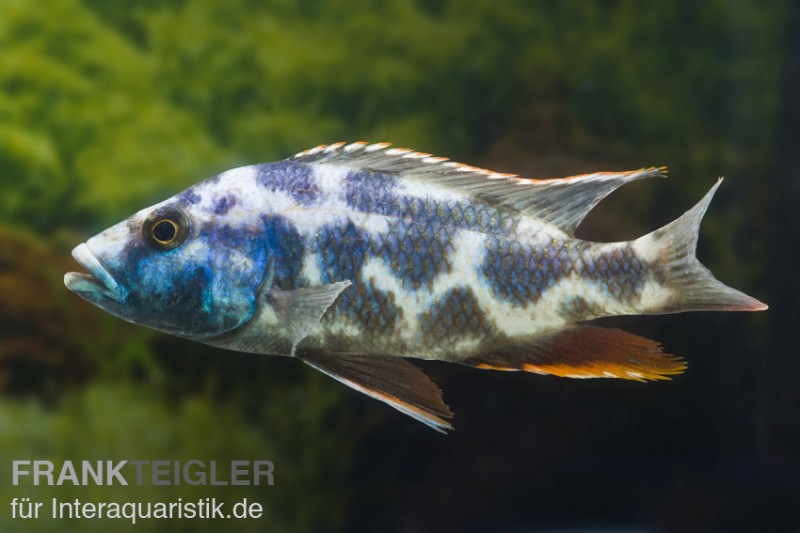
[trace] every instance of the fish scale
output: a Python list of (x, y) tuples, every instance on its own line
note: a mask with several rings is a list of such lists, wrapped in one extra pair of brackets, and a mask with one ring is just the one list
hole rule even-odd
[(99, 233), (72, 251), (87, 273), (67, 273), (67, 288), (120, 318), (174, 335), (237, 351), (292, 356), (440, 431), (450, 428), (451, 413), (437, 387), (404, 357), (439, 360), (488, 369), (515, 370), (577, 378), (665, 379), (684, 370), (683, 360), (663, 352), (657, 342), (618, 330), (580, 323), (592, 318), (625, 314), (653, 314), (695, 310), (763, 310), (766, 305), (717, 281), (694, 257), (699, 224), (720, 182), (694, 207), (669, 225), (630, 242), (596, 243), (574, 238), (574, 229), (600, 200), (627, 182), (663, 175), (663, 169), (588, 174), (556, 180), (533, 180), (473, 167), (382, 143), (340, 143), (310, 149), (284, 161), (241, 167), (212, 177)]
[(497, 329), (488, 321), (479, 303), (469, 287), (457, 287), (448, 291), (443, 298), (421, 313), (420, 322), (420, 330), (427, 343), (436, 344), (451, 342), (456, 342), (466, 336), (488, 341), (495, 339), (498, 335)]

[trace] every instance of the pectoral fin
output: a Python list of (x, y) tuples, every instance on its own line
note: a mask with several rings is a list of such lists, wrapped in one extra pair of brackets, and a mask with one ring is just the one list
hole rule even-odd
[(682, 359), (662, 352), (659, 343), (618, 329), (582, 325), (573, 327), (548, 336), (535, 338), (499, 348), (487, 354), (467, 359), (462, 363), (481, 368), (501, 370), (517, 370), (575, 378), (618, 378), (641, 381), (669, 379), (668, 375), (681, 374), (686, 366)]
[(276, 287), (272, 287), (267, 294), (267, 301), (272, 307), (282, 326), (288, 330), (290, 338), (293, 344), (293, 353), (297, 344), (317, 327), (326, 310), (332, 305), (341, 292), (352, 284), (348, 279), (337, 283), (323, 285), (311, 286), (293, 290), (281, 290)]
[(443, 402), (441, 391), (418, 367), (399, 357), (343, 354), (339, 353), (313, 352), (297, 356), (310, 366), (351, 387), (369, 396), (384, 402), (441, 433), (453, 428), (448, 421), (453, 415), (448, 406)]

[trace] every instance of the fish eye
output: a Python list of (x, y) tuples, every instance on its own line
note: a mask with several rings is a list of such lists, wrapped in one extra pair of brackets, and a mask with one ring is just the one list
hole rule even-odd
[(179, 209), (172, 207), (167, 207), (155, 211), (148, 216), (143, 225), (143, 235), (147, 243), (154, 249), (163, 251), (175, 249), (185, 241), (189, 233), (189, 221), (187, 216)]
[(161, 244), (168, 244), (174, 241), (178, 233), (178, 226), (176, 222), (168, 219), (164, 219), (155, 223), (151, 230), (152, 235), (154, 240)]

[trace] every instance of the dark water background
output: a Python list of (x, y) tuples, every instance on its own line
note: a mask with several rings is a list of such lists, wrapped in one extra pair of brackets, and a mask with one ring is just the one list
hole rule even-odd
[[(195, 1), (0, 0), (0, 527), (1, 531), (118, 530), (118, 522), (22, 522), (11, 520), (8, 502), (15, 497), (154, 502), (214, 495), (228, 502), (247, 497), (266, 506), (262, 521), (143, 522), (135, 531), (486, 531), (655, 529), (660, 530), (787, 530), (800, 528), (800, 360), (797, 341), (800, 173), (800, 3), (783, 1), (642, 2), (446, 1)], [(631, 184), (602, 203), (577, 233), (585, 239), (632, 239), (671, 220), (695, 203), (720, 174), (727, 177), (703, 222), (698, 256), (720, 279), (770, 304), (769, 311), (757, 314), (699, 313), (602, 321), (662, 341), (668, 351), (687, 356), (689, 372), (671, 381), (647, 384), (488, 372), (434, 363), (423, 364), (456, 413), (454, 434), (444, 437), (292, 360), (231, 353), (160, 335), (113, 319), (65, 290), (62, 274), (76, 267), (68, 251), (93, 233), (214, 173), (239, 165), (281, 159), (308, 147), (341, 140), (387, 141), (493, 169), (539, 178), (667, 164), (671, 179)], [(277, 467), (275, 487), (12, 487), (11, 459), (68, 459), (271, 459)]]

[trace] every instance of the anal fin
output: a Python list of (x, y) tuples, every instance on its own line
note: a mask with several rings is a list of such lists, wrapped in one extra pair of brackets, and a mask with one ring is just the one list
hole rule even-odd
[(487, 354), (467, 359), (461, 363), (481, 368), (504, 370), (521, 370), (536, 373), (575, 378), (617, 378), (641, 381), (671, 379), (667, 376), (683, 373), (687, 365), (681, 358), (662, 352), (660, 343), (621, 330), (596, 326), (578, 325), (544, 337), (536, 337), (502, 347)]
[(310, 351), (297, 355), (305, 363), (339, 381), (371, 397), (384, 402), (441, 433), (453, 428), (449, 421), (454, 415), (443, 401), (440, 389), (417, 367), (400, 357), (363, 355)]

